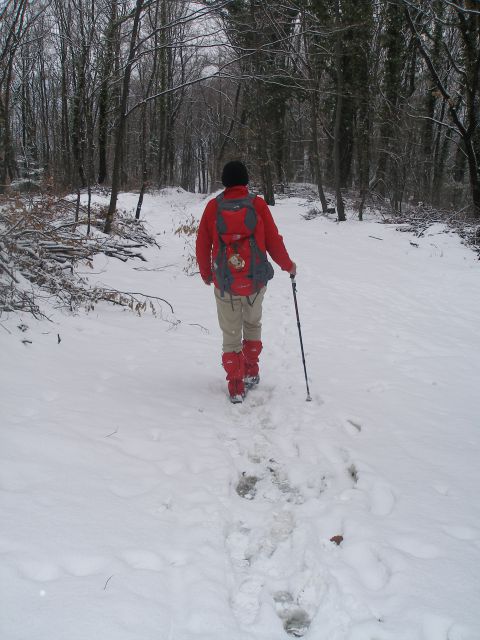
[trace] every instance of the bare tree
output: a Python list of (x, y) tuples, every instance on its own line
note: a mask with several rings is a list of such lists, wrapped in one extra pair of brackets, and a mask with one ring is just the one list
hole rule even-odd
[[(444, 54), (452, 61), (452, 70), (455, 74), (455, 88), (451, 88), (443, 79), (438, 64), (438, 49), (435, 49), (436, 39), (431, 47), (428, 31), (425, 27), (425, 15), (433, 9), (430, 3), (420, 2), (413, 7), (406, 3), (404, 9), (406, 20), (419, 51), (438, 91), (445, 102), (452, 125), (446, 124), (459, 136), (461, 145), (459, 151), (464, 154), (468, 166), (471, 198), (474, 215), (480, 218), (480, 118), (478, 106), (480, 91), (480, 12), (476, 3), (467, 0), (449, 4), (448, 11), (451, 20), (449, 28), (453, 30), (460, 49), (460, 56), (454, 55), (451, 49), (446, 46)], [(442, 18), (434, 16), (435, 21)]]
[(478, 216), (480, 133), (478, 106), (480, 54), (479, 8), (473, 0), (401, 0), (394, 2), (343, 0), (290, 0), (284, 4), (268, 0), (205, 0), (194, 4), (168, 0), (8, 0), (0, 10), (0, 188), (3, 192), (18, 177), (31, 177), (45, 186), (77, 190), (78, 206), (82, 189), (90, 193), (95, 181), (112, 189), (105, 230), (111, 229), (120, 188), (136, 189), (139, 193), (138, 216), (147, 187), (175, 185), (205, 192), (219, 186), (217, 180), (222, 163), (239, 156), (247, 160), (253, 181), (271, 205), (291, 181), (315, 182), (323, 212), (328, 212), (327, 192), (336, 193), (340, 219), (344, 197), (357, 199), (360, 220), (369, 198), (380, 198), (398, 213), (407, 202), (425, 202), (463, 207), (468, 200)]
[(14, 0), (5, 4), (1, 11), (0, 22), (0, 193), (3, 193), (9, 181), (13, 180), (15, 173), (15, 165), (11, 133), (11, 96), (13, 67), (14, 59), (25, 33), (25, 16), (28, 4), (26, 0)]
[(133, 22), (131, 31), (129, 51), (123, 77), (121, 98), (115, 145), (115, 152), (112, 175), (112, 182), (109, 208), (107, 212), (104, 232), (110, 233), (117, 202), (120, 185), (120, 171), (122, 159), (124, 138), (126, 128), (127, 110), (129, 95), (131, 74), (135, 59), (137, 42), (144, 2), (146, 0), (136, 0), (135, 8), (132, 14)]

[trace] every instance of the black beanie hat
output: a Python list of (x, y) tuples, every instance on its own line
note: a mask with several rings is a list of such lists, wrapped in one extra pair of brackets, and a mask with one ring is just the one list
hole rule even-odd
[(224, 166), (221, 178), (222, 184), (226, 187), (231, 187), (239, 185), (246, 186), (249, 181), (249, 177), (247, 169), (243, 162), (239, 161), (230, 161)]

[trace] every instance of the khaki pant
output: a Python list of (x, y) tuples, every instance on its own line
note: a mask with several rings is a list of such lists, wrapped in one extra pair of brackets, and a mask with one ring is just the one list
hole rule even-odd
[(219, 289), (215, 288), (214, 292), (216, 301), (219, 324), (223, 334), (223, 350), (225, 354), (232, 351), (239, 352), (242, 350), (242, 340), (261, 340), (261, 327), (262, 305), (266, 287), (263, 287), (260, 291), (249, 296), (232, 296), (226, 291), (222, 299)]

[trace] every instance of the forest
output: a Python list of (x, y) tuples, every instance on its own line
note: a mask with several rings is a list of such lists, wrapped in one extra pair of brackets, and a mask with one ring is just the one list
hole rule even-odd
[[(479, 440), (480, 316), (480, 0), (0, 0), (0, 563), (0, 638), (7, 640), (379, 640), (478, 640), (480, 636), (479, 576), (480, 559)], [(218, 275), (211, 283), (207, 268), (236, 264), (208, 238), (223, 243), (220, 197), (205, 245), (203, 274), (196, 249), (204, 213), (222, 188), (223, 166), (236, 160), (246, 163), (250, 191), (265, 198), (255, 216), (242, 179), (231, 182), (230, 194), (246, 233), (231, 232), (233, 257), (258, 291), (253, 297), (218, 293)], [(219, 307), (253, 306), (262, 291), (263, 311), (233, 351), (225, 348)], [(265, 291), (259, 273), (265, 249), (276, 273)], [(248, 341), (259, 366), (249, 374), (245, 366)], [(230, 329), (235, 338), (247, 327), (249, 313)], [(249, 248), (245, 260), (238, 249), (239, 238)]]
[(369, 197), (385, 203), (396, 214), (412, 203), (458, 210), (480, 217), (480, 8), (477, 0), (306, 0), (281, 3), (270, 0), (207, 0), (200, 2), (170, 0), (6, 0), (0, 8), (0, 193), (50, 187), (55, 191), (76, 191), (104, 184), (112, 191), (107, 227), (112, 223), (118, 190), (160, 188), (172, 185), (206, 193), (218, 188), (219, 167), (228, 158), (245, 158), (258, 187), (270, 205), (289, 182), (313, 182), (326, 209), (325, 190), (334, 193), (339, 220), (343, 217), (342, 194), (354, 195), (359, 217)]

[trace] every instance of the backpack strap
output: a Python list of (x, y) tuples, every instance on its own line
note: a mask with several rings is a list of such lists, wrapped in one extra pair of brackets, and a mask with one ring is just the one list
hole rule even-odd
[(223, 298), (226, 290), (230, 290), (233, 281), (233, 277), (227, 265), (227, 256), (226, 245), (222, 238), (222, 234), (227, 232), (226, 222), (222, 214), (225, 199), (223, 198), (223, 192), (216, 197), (217, 202), (216, 221), (216, 226), (218, 234), (219, 246), (219, 250), (214, 262), (214, 267), (222, 299)]
[(253, 203), (256, 197), (257, 196), (249, 194), (248, 199), (244, 199), (248, 202), (246, 203), (247, 211), (244, 222), (247, 227), (253, 234), (257, 224), (257, 214)]
[(220, 193), (216, 198), (217, 202), (216, 221), (216, 225), (219, 235), (226, 233), (227, 229), (226, 224), (222, 214), (224, 200), (223, 193)]
[[(257, 214), (253, 202), (256, 196), (250, 196), (250, 206), (255, 218), (252, 234), (249, 239), (250, 247), (250, 263), (249, 278), (251, 279), (257, 294), (260, 289), (266, 285), (269, 280), (273, 278), (274, 273), (273, 268), (269, 261), (268, 262), (267, 254), (260, 249), (256, 241), (253, 231), (255, 229), (257, 222)], [(247, 225), (247, 220), (244, 221)]]

